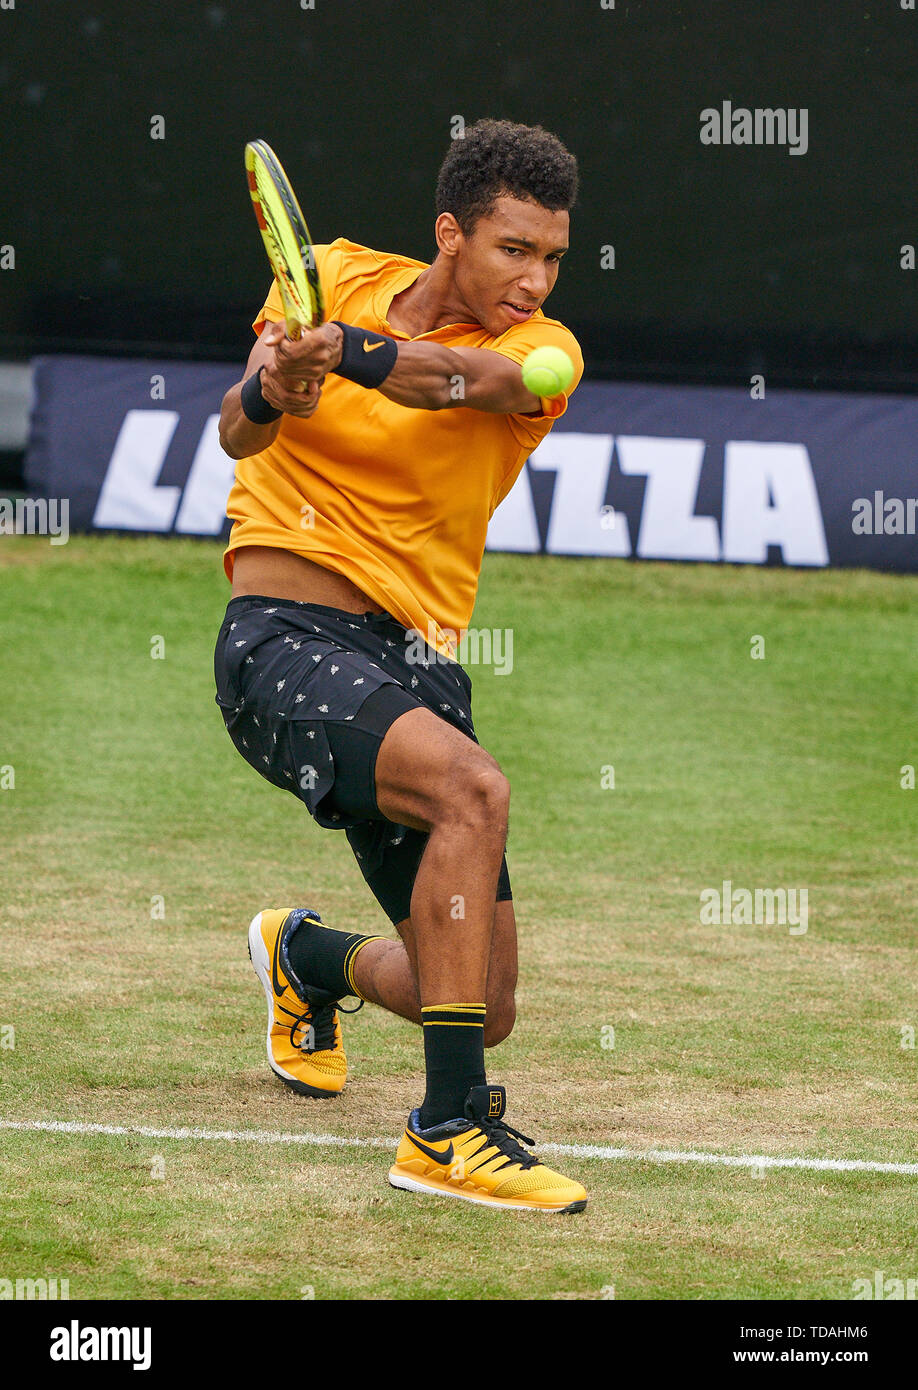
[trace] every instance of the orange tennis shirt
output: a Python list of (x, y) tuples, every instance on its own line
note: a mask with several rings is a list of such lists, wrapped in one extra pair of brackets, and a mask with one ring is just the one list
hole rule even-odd
[[(459, 407), (438, 411), (406, 407), (334, 374), (327, 376), (317, 411), (307, 420), (284, 414), (275, 441), (261, 453), (238, 461), (226, 511), (233, 524), (224, 558), (225, 573), (231, 579), (235, 549), (250, 544), (288, 549), (347, 577), (408, 629), (415, 629), (445, 655), (455, 656), (455, 644), (472, 617), (489, 518), (511, 488), (527, 458), (567, 407), (567, 395), (541, 401), (542, 413), (505, 415)], [(428, 267), (421, 261), (375, 251), (342, 238), (314, 249), (328, 317), (407, 341), (432, 341), (448, 347), (487, 348), (520, 364), (533, 349), (546, 345), (562, 347), (575, 363), (575, 388), (584, 372), (578, 341), (562, 324), (539, 313), (495, 338), (478, 324), (451, 324), (411, 339), (387, 322), (390, 302)], [(252, 327), (258, 335), (266, 322), (284, 319), (276, 282)]]

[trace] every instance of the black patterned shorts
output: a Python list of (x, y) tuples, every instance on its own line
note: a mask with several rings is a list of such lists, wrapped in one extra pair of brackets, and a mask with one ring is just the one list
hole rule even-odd
[[(356, 613), (293, 600), (250, 595), (230, 599), (217, 640), (214, 656), (216, 699), (235, 748), (264, 778), (298, 797), (321, 827), (344, 829), (366, 880), (393, 924), (408, 918), (411, 890), (428, 834), (387, 820), (378, 808), (375, 792), (375, 760), (390, 723), (407, 709), (422, 704), (477, 742), (471, 720), (471, 679), (459, 664), (444, 658), (388, 614)], [(512, 897), (505, 856), (496, 893), (498, 902)]]

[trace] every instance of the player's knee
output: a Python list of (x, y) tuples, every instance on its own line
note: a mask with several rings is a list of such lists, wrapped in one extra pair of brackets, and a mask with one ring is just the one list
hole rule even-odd
[(457, 778), (446, 816), (468, 819), (483, 830), (501, 832), (505, 834), (509, 811), (510, 784), (495, 761), (481, 759), (467, 765)]
[(484, 1030), (484, 1047), (493, 1047), (505, 1040), (513, 1030), (516, 1016), (516, 1007), (513, 995), (498, 1001), (495, 1006), (488, 1005)]

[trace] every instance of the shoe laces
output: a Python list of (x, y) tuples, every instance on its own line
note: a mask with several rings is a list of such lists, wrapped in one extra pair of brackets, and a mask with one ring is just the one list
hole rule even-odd
[[(353, 1014), (359, 1011), (365, 1002), (361, 999), (356, 1008), (346, 1009), (341, 1007), (340, 1002), (333, 1000), (319, 1006), (311, 1006), (299, 1016), (294, 1019), (290, 1029), (290, 1044), (305, 1053), (310, 1053), (331, 1050), (335, 1048), (335, 1014), (336, 1008), (344, 1013)], [(305, 1029), (306, 1042), (299, 1044), (295, 1043), (295, 1035), (300, 1026)], [(307, 1045), (310, 1039), (309, 1028), (312, 1030), (311, 1045)]]
[(488, 1142), (484, 1147), (494, 1146), (507, 1159), (507, 1163), (499, 1165), (500, 1170), (514, 1162), (525, 1170), (538, 1165), (540, 1161), (535, 1155), (527, 1152), (521, 1145), (533, 1146), (535, 1141), (501, 1120), (491, 1120), (481, 1118), (475, 1120), (476, 1127), (485, 1135)]

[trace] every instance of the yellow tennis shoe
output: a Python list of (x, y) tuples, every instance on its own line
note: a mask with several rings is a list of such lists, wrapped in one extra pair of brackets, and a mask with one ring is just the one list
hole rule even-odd
[(472, 1088), (465, 1103), (465, 1117), (423, 1130), (418, 1127), (418, 1110), (412, 1112), (388, 1178), (392, 1186), (414, 1192), (435, 1193), (493, 1207), (573, 1213), (585, 1209), (588, 1194), (580, 1184), (555, 1173), (522, 1147), (534, 1143), (502, 1121), (507, 1098), (504, 1087), (484, 1084)]
[(299, 1094), (315, 1098), (329, 1098), (341, 1093), (347, 1078), (347, 1066), (336, 1005), (338, 1001), (327, 991), (303, 984), (292, 969), (287, 952), (291, 937), (304, 920), (322, 923), (319, 914), (305, 909), (262, 910), (251, 922), (248, 934), (249, 955), (255, 972), (262, 984), (268, 1005), (267, 1054), (270, 1066), (284, 1083)]

